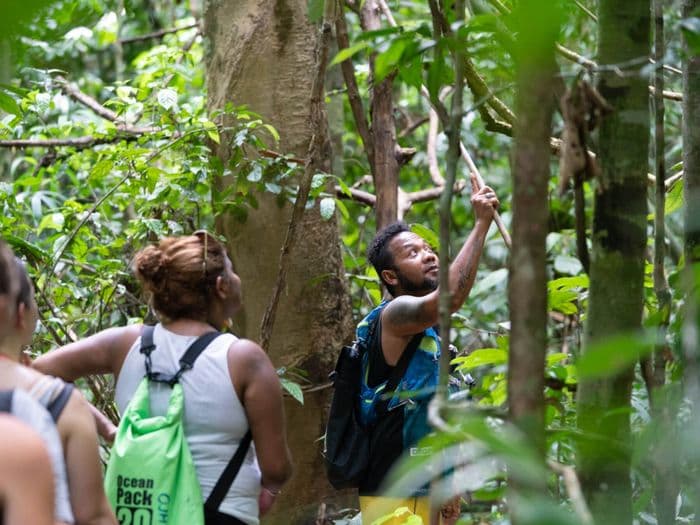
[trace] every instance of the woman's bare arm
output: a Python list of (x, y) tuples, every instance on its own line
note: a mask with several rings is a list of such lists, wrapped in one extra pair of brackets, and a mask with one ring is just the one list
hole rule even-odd
[(110, 507), (103, 488), (102, 469), (100, 461), (97, 434), (94, 419), (85, 400), (80, 392), (74, 390), (69, 401), (59, 419), (57, 426), (64, 443), (64, 453), (71, 504), (77, 525), (116, 525), (117, 521)]
[(232, 344), (228, 354), (229, 373), (244, 406), (251, 430), (262, 475), (262, 485), (273, 492), (278, 491), (291, 475), (292, 470), (290, 454), (286, 439), (286, 431), (281, 386), (276, 371), (268, 357), (259, 345), (249, 340), (240, 340)]
[(86, 338), (69, 344), (51, 351), (39, 357), (32, 363), (32, 367), (44, 373), (56, 376), (68, 381), (73, 381), (81, 377), (92, 374), (112, 373), (118, 375), (119, 371), (129, 349), (133, 343), (141, 334), (142, 325), (130, 325), (125, 327), (109, 328)]

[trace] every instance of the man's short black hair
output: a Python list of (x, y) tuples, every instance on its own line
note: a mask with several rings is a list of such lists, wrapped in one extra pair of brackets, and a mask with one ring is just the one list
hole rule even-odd
[(391, 240), (397, 235), (401, 233), (410, 231), (408, 225), (402, 221), (398, 221), (391, 224), (379, 231), (369, 246), (367, 254), (368, 259), (374, 267), (378, 275), (387, 288), (390, 294), (394, 295), (393, 287), (384, 282), (381, 276), (383, 270), (393, 268), (393, 255), (388, 247)]

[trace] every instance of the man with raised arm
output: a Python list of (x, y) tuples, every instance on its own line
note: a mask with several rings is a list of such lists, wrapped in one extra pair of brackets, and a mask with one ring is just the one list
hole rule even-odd
[[(435, 516), (431, 516), (425, 490), (415, 493), (406, 499), (390, 499), (378, 497), (381, 485), (390, 469), (402, 454), (419, 455), (424, 452), (415, 446), (430, 430), (427, 420), (427, 406), (438, 383), (441, 342), (435, 327), (439, 321), (438, 257), (426, 241), (400, 221), (379, 231), (368, 249), (368, 257), (391, 297), (372, 310), (357, 326), (357, 337), (366, 341), (368, 349), (363, 364), (363, 380), (361, 388), (360, 411), (362, 422), (376, 424), (372, 440), (372, 456), (366, 481), (359, 487), (363, 521), (366, 525), (399, 506), (406, 506), (413, 512), (423, 517), (424, 523), (437, 523)], [(474, 283), (486, 236), (499, 203), (494, 191), (488, 187), (479, 188), (473, 176), (471, 201), (475, 216), (475, 225), (448, 269), (451, 298), (451, 311), (455, 312), (463, 305)], [(397, 369), (402, 378), (388, 406), (388, 411), (376, 411), (376, 401), (381, 398), (382, 391)]]

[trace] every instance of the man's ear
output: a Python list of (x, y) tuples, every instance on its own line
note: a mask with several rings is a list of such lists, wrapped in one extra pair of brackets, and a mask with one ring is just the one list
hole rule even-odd
[(398, 285), (398, 279), (396, 271), (392, 269), (385, 269), (380, 273), (381, 279), (385, 285), (394, 286)]

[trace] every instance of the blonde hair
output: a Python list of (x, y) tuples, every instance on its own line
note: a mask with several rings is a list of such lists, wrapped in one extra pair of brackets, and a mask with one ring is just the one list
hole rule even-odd
[(215, 286), (217, 278), (224, 272), (227, 255), (223, 245), (211, 235), (205, 232), (198, 232), (188, 236), (164, 238), (156, 245), (146, 247), (135, 255), (133, 266), (134, 273), (143, 286), (145, 291), (150, 294), (153, 308), (160, 314), (171, 320), (182, 318), (205, 319), (211, 306), (211, 293)]

